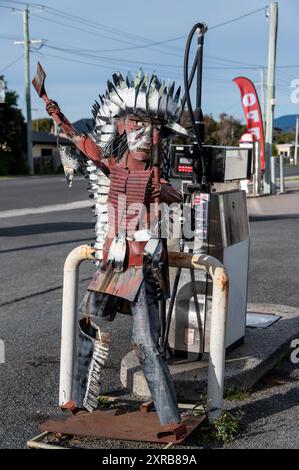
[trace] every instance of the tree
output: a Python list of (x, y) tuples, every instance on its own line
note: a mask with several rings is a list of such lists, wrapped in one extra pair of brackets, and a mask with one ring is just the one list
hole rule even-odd
[(280, 133), (275, 133), (274, 136), (274, 142), (278, 144), (291, 143), (294, 141), (295, 141), (295, 132), (282, 132)]
[(219, 128), (217, 133), (218, 141), (218, 145), (239, 145), (239, 142), (242, 135), (246, 130), (246, 127), (242, 125), (240, 120), (235, 118), (232, 116), (222, 112), (219, 116)]
[[(23, 174), (27, 173), (27, 168), (25, 160), (26, 150), (26, 125), (21, 110), (17, 108), (17, 104), (18, 96), (15, 91), (8, 90), (6, 82), (5, 83), (5, 102), (0, 105), (0, 175), (10, 175)], [(0, 75), (0, 79), (4, 79), (4, 77)]]
[(50, 133), (53, 127), (53, 120), (50, 118), (42, 118), (40, 119), (36, 119), (32, 121), (32, 127), (33, 131), (46, 132)]
[[(241, 124), (241, 121), (225, 113), (219, 114), (219, 122), (216, 121), (211, 114), (207, 115), (204, 115), (205, 133), (205, 144), (210, 145), (239, 145), (239, 141), (242, 135), (242, 134), (246, 132), (246, 127)], [(192, 122), (188, 111), (183, 111), (181, 118), (180, 123), (183, 127), (188, 128), (192, 128)]]
[(216, 145), (220, 142), (218, 142), (218, 137), (219, 125), (212, 116), (211, 114), (209, 115), (205, 115), (204, 117), (205, 131), (205, 144), (210, 145)]
[(188, 110), (184, 110), (181, 115), (180, 121), (180, 125), (185, 128), (187, 129), (192, 127), (192, 122), (189, 111)]

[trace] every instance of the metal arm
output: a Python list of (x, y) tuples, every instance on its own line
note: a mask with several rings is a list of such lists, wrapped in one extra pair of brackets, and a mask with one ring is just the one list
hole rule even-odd
[(54, 101), (49, 99), (45, 89), (45, 84), (46, 74), (39, 62), (38, 64), (37, 72), (32, 82), (35, 89), (40, 98), (42, 98), (46, 105), (46, 109), (48, 113), (54, 120), (58, 126), (60, 126), (69, 139), (76, 145), (79, 150), (85, 154), (87, 158), (91, 160), (94, 164), (105, 172), (107, 172), (107, 168), (104, 164), (100, 162), (101, 154), (100, 148), (95, 143), (89, 136), (80, 134), (77, 131), (60, 110), (58, 104)]

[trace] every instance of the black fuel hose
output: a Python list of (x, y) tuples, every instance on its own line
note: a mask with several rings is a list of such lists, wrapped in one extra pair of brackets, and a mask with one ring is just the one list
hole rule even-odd
[[(195, 33), (198, 29), (202, 30), (202, 29), (207, 26), (201, 23), (196, 23), (191, 30), (188, 37), (185, 50), (184, 59), (184, 80), (185, 94), (187, 106), (189, 111), (193, 127), (194, 127), (201, 164), (201, 168), (202, 172), (201, 181), (202, 184), (206, 184), (207, 179), (206, 174), (206, 168), (203, 156), (203, 150), (201, 138), (200, 133), (198, 127), (196, 123), (191, 101), (190, 95), (189, 82), (189, 78), (188, 74), (189, 70), (189, 63), (190, 49), (191, 43)], [(199, 70), (198, 73), (202, 73)]]

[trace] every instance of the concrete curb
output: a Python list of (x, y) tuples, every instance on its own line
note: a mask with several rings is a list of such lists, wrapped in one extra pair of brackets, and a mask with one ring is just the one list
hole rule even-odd
[[(280, 314), (282, 318), (267, 329), (247, 328), (246, 332), (245, 343), (241, 346), (227, 355), (225, 370), (225, 392), (233, 390), (248, 390), (262, 377), (278, 363), (281, 358), (285, 355), (290, 347), (291, 341), (295, 338), (299, 338), (299, 309), (282, 305), (266, 304), (248, 304), (248, 311), (251, 312)], [(191, 401), (198, 400), (201, 394), (206, 392), (207, 382), (208, 356), (204, 355), (203, 360), (199, 362), (170, 364), (170, 368), (179, 401)], [(121, 361), (120, 379), (122, 384), (136, 396), (149, 399), (150, 394), (136, 355), (132, 350)]]

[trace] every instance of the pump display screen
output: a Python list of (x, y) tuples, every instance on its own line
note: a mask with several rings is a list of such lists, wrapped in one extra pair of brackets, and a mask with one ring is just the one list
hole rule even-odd
[[(250, 179), (251, 171), (251, 166), (252, 150), (248, 148), (221, 146), (215, 146), (203, 145), (203, 158), (205, 163), (207, 179), (210, 182), (222, 182), (246, 179)], [(194, 168), (193, 161), (193, 145), (174, 145), (172, 148), (171, 161), (172, 159), (172, 177), (183, 179), (192, 180)]]
[(173, 172), (175, 177), (191, 177), (193, 172), (193, 162), (192, 147), (188, 146), (176, 146), (175, 151), (174, 165)]
[(182, 165), (192, 165), (192, 159), (190, 158), (186, 158), (184, 155), (183, 157), (179, 157), (179, 164)]

